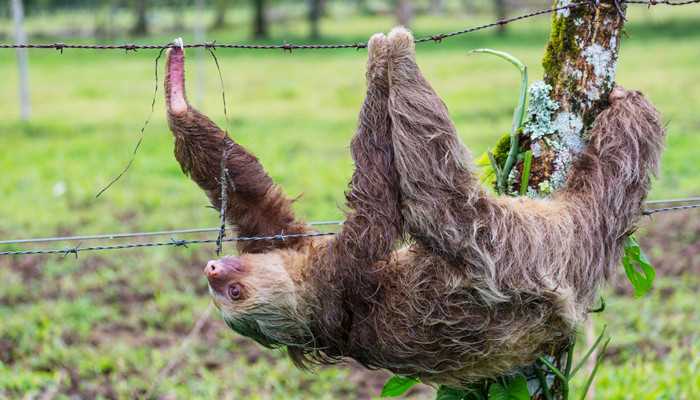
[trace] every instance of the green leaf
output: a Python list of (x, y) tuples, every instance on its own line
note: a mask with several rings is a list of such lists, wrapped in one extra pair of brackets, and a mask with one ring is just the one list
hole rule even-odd
[(507, 390), (504, 386), (497, 382), (494, 382), (489, 388), (489, 395), (488, 400), (509, 400)]
[(513, 134), (522, 126), (524, 118), (528, 83), (528, 77), (527, 66), (514, 56), (508, 53), (492, 49), (484, 48), (471, 50), (469, 53), (482, 53), (494, 55), (508, 61), (516, 67), (521, 72), (521, 83), (518, 104), (514, 112), (512, 131)]
[(509, 400), (530, 400), (530, 394), (528, 388), (526, 377), (519, 375), (508, 384), (507, 389)]
[(489, 388), (489, 400), (530, 400), (530, 395), (527, 384), (527, 380), (521, 375), (517, 376), (517, 377), (510, 379), (503, 384), (495, 381)]
[(498, 193), (502, 194), (507, 192), (506, 188), (508, 177), (513, 167), (518, 151), (518, 132), (524, 121), (528, 82), (528, 73), (526, 65), (509, 53), (486, 48), (471, 50), (469, 53), (482, 53), (494, 55), (506, 60), (515, 66), (521, 72), (521, 82), (518, 103), (514, 111), (513, 118), (512, 127), (510, 135), (510, 150), (502, 169), (499, 173), (497, 181), (498, 187)]
[[(468, 398), (469, 393), (467, 392), (442, 385), (438, 389), (436, 397), (436, 400), (464, 400)], [(480, 397), (476, 397), (477, 400)]]
[(599, 345), (604, 337), (606, 332), (607, 326), (604, 326), (600, 334), (596, 340), (591, 347), (587, 350), (586, 354), (582, 357), (572, 371), (568, 374), (569, 378), (574, 377), (580, 369), (584, 367), (590, 357)]
[(492, 186), (494, 185), (496, 177), (496, 172), (494, 169), (488, 154), (484, 152), (475, 162), (476, 165), (481, 168), (479, 180), (483, 183)]
[(523, 169), (521, 178), (519, 194), (523, 196), (527, 194), (527, 189), (529, 184), (529, 180), (531, 169), (532, 157), (533, 155), (531, 150), (524, 153), (523, 165)]
[(581, 394), (580, 400), (585, 400), (587, 394), (601, 364), (601, 363), (611, 339), (612, 338), (608, 338), (602, 346), (601, 350), (596, 358), (596, 362), (593, 369), (591, 373), (584, 384), (584, 388)]
[(394, 375), (385, 383), (382, 389), (381, 393), (381, 397), (397, 397), (402, 395), (408, 391), (412, 387), (420, 381), (417, 378)]
[(641, 249), (638, 243), (634, 237), (631, 235), (627, 237), (624, 247), (624, 253), (622, 261), (624, 269), (628, 278), (634, 289), (636, 297), (641, 297), (648, 293), (652, 288), (656, 273), (654, 268)]

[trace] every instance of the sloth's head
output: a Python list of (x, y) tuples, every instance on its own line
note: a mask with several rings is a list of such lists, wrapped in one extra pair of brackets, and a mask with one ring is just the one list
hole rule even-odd
[(290, 275), (291, 267), (303, 257), (295, 252), (277, 251), (263, 254), (246, 254), (239, 257), (231, 256), (209, 262), (204, 271), (209, 283), (209, 288), (215, 304), (220, 310), (225, 321), (230, 328), (239, 333), (255, 340), (266, 347), (286, 346), (298, 346), (308, 342), (310, 335), (300, 312), (300, 303), (299, 289)]

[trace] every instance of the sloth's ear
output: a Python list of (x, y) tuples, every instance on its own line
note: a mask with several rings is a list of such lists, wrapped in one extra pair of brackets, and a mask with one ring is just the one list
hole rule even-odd
[(177, 46), (167, 49), (166, 75), (165, 80), (165, 91), (166, 105), (169, 113), (175, 115), (180, 115), (186, 113), (190, 107), (186, 98), (184, 73), (185, 73), (184, 63), (185, 59), (184, 52), (184, 48), (182, 45), (182, 39), (177, 38), (174, 43)]

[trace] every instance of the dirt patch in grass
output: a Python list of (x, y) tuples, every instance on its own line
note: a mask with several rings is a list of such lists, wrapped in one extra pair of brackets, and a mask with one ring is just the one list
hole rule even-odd
[[(640, 229), (636, 234), (645, 253), (649, 257), (657, 272), (657, 277), (678, 277), (686, 275), (700, 275), (700, 211), (685, 211), (658, 215), (643, 218)], [(634, 293), (624, 273), (624, 271), (620, 266), (612, 282), (616, 294), (630, 295)], [(666, 288), (663, 290), (668, 291), (673, 289)]]

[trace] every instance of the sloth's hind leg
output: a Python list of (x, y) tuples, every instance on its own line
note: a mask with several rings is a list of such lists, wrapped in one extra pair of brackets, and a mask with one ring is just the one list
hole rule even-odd
[(401, 216), (398, 199), (399, 195), (398, 176), (394, 166), (394, 158), (388, 108), (389, 88), (387, 69), (388, 65), (388, 41), (384, 34), (376, 34), (369, 40), (368, 51), (369, 55), (366, 74), (367, 82), (367, 93), (358, 118), (358, 127), (350, 147), (355, 166), (355, 170), (350, 183), (350, 190), (346, 195), (349, 212), (342, 230), (336, 239), (337, 251), (335, 253), (339, 259), (335, 263), (345, 263), (349, 260), (361, 260), (368, 265), (387, 257), (401, 232)]
[(415, 61), (414, 41), (411, 33), (403, 28), (395, 28), (389, 35), (391, 56), (389, 67), (390, 92), (389, 109), (391, 119), (396, 168), (400, 176), (402, 211), (408, 232), (418, 241), (439, 254), (456, 257), (463, 247), (464, 229), (471, 229), (470, 221), (463, 221), (464, 207), (475, 202), (480, 192), (478, 181), (469, 169), (471, 164), (471, 156), (462, 144), (450, 119), (445, 105), (423, 76)]
[(382, 297), (377, 294), (382, 283), (379, 279), (377, 263), (390, 258), (394, 243), (400, 238), (402, 226), (399, 202), (399, 189), (398, 176), (393, 165), (393, 149), (388, 108), (389, 87), (387, 74), (388, 54), (388, 41), (382, 33), (371, 37), (368, 48), (369, 57), (367, 65), (367, 91), (358, 119), (358, 126), (350, 146), (355, 168), (346, 197), (347, 215), (341, 231), (329, 242), (327, 251), (318, 252), (317, 268), (311, 270), (311, 279), (324, 290), (324, 296), (316, 313), (319, 327), (316, 333), (316, 346), (323, 349), (324, 354), (332, 358), (348, 356), (355, 349), (357, 354), (368, 347), (367, 336), (362, 334), (356, 335), (348, 329), (369, 320), (368, 314)]

